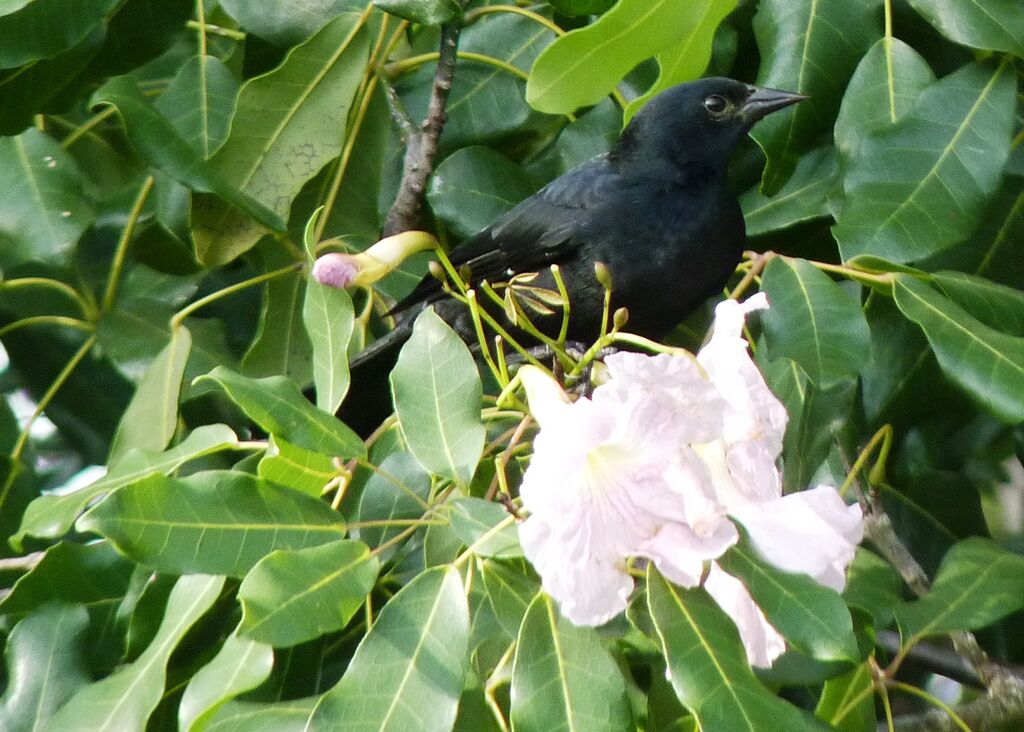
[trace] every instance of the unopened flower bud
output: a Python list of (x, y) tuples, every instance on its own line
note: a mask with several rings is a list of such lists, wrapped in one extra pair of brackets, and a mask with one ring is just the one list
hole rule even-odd
[(437, 241), (432, 235), (421, 231), (408, 231), (380, 240), (363, 252), (355, 254), (332, 253), (321, 256), (314, 265), (312, 275), (321, 284), (341, 288), (356, 286), (369, 286), (396, 268), (411, 254), (437, 246)]
[(343, 289), (351, 285), (359, 273), (359, 264), (355, 256), (341, 253), (329, 253), (317, 258), (312, 270), (312, 277), (322, 285), (339, 289)]
[(622, 329), (628, 321), (629, 317), (629, 313), (628, 309), (624, 307), (617, 308), (613, 315), (613, 324), (615, 329), (618, 330)]
[(612, 290), (612, 280), (610, 272), (607, 266), (602, 262), (595, 262), (594, 269), (596, 278), (605, 290)]

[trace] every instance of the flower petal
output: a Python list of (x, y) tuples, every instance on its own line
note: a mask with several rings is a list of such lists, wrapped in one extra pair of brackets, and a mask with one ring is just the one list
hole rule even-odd
[(553, 421), (556, 415), (569, 404), (569, 398), (561, 388), (556, 380), (542, 370), (532, 365), (524, 365), (517, 373), (526, 391), (531, 413), (542, 427)]
[(770, 667), (775, 659), (785, 651), (785, 642), (780, 633), (768, 622), (763, 613), (740, 581), (725, 572), (716, 564), (712, 564), (709, 574), (703, 586), (735, 623), (751, 665), (762, 667)]
[(846, 505), (833, 487), (823, 485), (812, 489), (788, 495), (774, 501), (747, 504), (731, 510), (731, 514), (744, 525), (754, 546), (765, 560), (785, 571), (805, 573), (824, 585), (841, 592), (845, 584), (845, 571), (854, 556), (856, 546), (863, 537), (863, 516), (859, 505)]
[(704, 535), (699, 534), (687, 526), (679, 524), (667, 524), (653, 537), (641, 545), (636, 553), (649, 558), (670, 581), (685, 587), (692, 587), (699, 583), (704, 569), (704, 561), (719, 557), (738, 540), (738, 533), (732, 522), (723, 517)]

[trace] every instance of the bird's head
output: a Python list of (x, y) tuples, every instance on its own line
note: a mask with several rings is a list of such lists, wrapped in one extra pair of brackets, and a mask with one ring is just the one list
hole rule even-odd
[(806, 99), (802, 94), (758, 87), (728, 78), (714, 77), (676, 85), (653, 97), (630, 121), (613, 151), (613, 157), (641, 162), (647, 167), (655, 161), (670, 165), (683, 165), (694, 163), (725, 168), (735, 146), (756, 122), (771, 113)]

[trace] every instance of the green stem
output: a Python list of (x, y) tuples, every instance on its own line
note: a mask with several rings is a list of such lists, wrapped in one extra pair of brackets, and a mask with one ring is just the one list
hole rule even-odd
[(105, 313), (113, 307), (117, 288), (130, 242), (136, 225), (146, 200), (153, 187), (155, 180), (153, 176), (148, 176), (144, 182), (138, 194), (130, 212), (115, 251), (107, 284), (102, 302), (102, 309)]
[(65, 295), (77, 305), (84, 318), (91, 320), (95, 315), (94, 309), (90, 304), (77, 290), (63, 282), (55, 279), (40, 277), (26, 277), (10, 280), (0, 281), (0, 290), (15, 289), (22, 287), (40, 287), (55, 290)]
[(501, 4), (479, 7), (467, 13), (464, 19), (466, 25), (471, 24), (484, 15), (494, 13), (506, 13), (517, 14), (530, 19), (551, 31), (558, 37), (564, 36), (566, 32), (552, 21), (533, 11), (518, 6)]
[(176, 328), (190, 315), (205, 306), (217, 300), (252, 286), (257, 285), (280, 276), (299, 270), (302, 266), (302, 262), (296, 262), (266, 273), (251, 278), (222, 289), (193, 302), (186, 306), (171, 317), (171, 327)]
[[(457, 54), (457, 59), (475, 61), (497, 68), (524, 80), (528, 80), (528, 73), (509, 63), (488, 55), (460, 50)], [(425, 64), (437, 61), (441, 55), (435, 51), (414, 56), (391, 63), (387, 67), (388, 76), (398, 76)]]
[(922, 699), (945, 712), (956, 726), (965, 732), (972, 732), (970, 728), (966, 723), (954, 710), (939, 699), (923, 690), (906, 683), (895, 680), (890, 680), (887, 685), (904, 692), (916, 696)]
[(885, 466), (892, 444), (894, 432), (891, 424), (885, 424), (875, 433), (861, 452), (851, 468), (849, 473), (839, 490), (840, 495), (844, 496), (855, 481), (857, 476), (869, 459), (877, 446), (881, 445), (875, 464), (869, 472), (868, 478), (870, 484), (875, 485), (884, 482)]
[(39, 316), (33, 316), (21, 319), (0, 328), (0, 337), (25, 327), (46, 324), (70, 327), (90, 333), (94, 332), (95, 327), (92, 323), (74, 318), (64, 316), (50, 315), (41, 315)]
[(94, 334), (89, 337), (76, 352), (58, 375), (39, 401), (33, 413), (22, 430), (9, 457), (16, 462), (21, 456), (27, 444), (31, 428), (35, 420), (43, 413), (54, 397), (70, 376), (73, 371), (97, 342), (97, 336)]
[(245, 33), (234, 29), (225, 28), (221, 26), (211, 24), (201, 23), (194, 20), (190, 20), (186, 22), (186, 27), (192, 30), (200, 30), (201, 32), (216, 35), (238, 41), (244, 41), (247, 37)]

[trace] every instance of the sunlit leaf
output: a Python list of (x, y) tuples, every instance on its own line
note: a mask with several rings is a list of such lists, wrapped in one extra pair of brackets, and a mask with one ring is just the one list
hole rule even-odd
[(321, 496), (325, 487), (338, 473), (332, 457), (293, 445), (279, 437), (271, 437), (271, 446), (265, 456), (260, 460), (257, 471), (260, 477), (271, 482), (294, 489), (315, 497)]
[(550, 730), (618, 731), (628, 729), (631, 721), (623, 676), (594, 629), (576, 626), (559, 615), (550, 597), (540, 593), (530, 604), (520, 629), (512, 675), (511, 712), (514, 728), (521, 732), (543, 732)]
[(490, 557), (512, 558), (522, 556), (522, 549), (519, 544), (517, 526), (512, 516), (501, 504), (473, 497), (463, 497), (452, 501), (449, 505), (450, 518), (453, 530), (463, 543), (479, 556)]
[(308, 730), (364, 729), (385, 732), (404, 732), (408, 730), (448, 730), (454, 722), (466, 672), (469, 620), (465, 594), (458, 572), (450, 568), (434, 568), (421, 573), (389, 601), (357, 649), (341, 681), (322, 697), (310, 720)]
[(212, 56), (197, 56), (190, 59), (181, 67), (164, 92), (157, 100), (154, 105), (170, 122), (189, 145), (205, 158), (209, 158), (227, 136), (239, 86), (233, 74), (221, 60)]
[(480, 417), (482, 387), (476, 365), (466, 345), (429, 307), (417, 317), (411, 337), (402, 350), (390, 377), (397, 414), (410, 449), (422, 465), (433, 473), (465, 483), (471, 478), (481, 455), (485, 433)]
[(344, 627), (366, 599), (377, 578), (380, 562), (362, 542), (343, 540), (299, 550), (274, 552), (265, 557), (247, 574), (240, 587), (238, 596), (244, 612), (238, 634), (277, 647), (292, 646)]
[(185, 690), (180, 702), (178, 715), (179, 729), (189, 732), (201, 732), (220, 708), (232, 698), (259, 685), (270, 675), (274, 659), (273, 649), (266, 645), (233, 634), (227, 638), (215, 657), (195, 673)]
[(350, 296), (345, 290), (326, 286), (311, 279), (307, 282), (303, 313), (303, 320), (312, 345), (313, 353), (313, 377), (316, 390), (317, 406), (325, 412), (335, 413), (347, 393), (350, 380), (348, 364), (348, 350), (354, 327), (354, 313)]
[(246, 473), (230, 471), (211, 471), (180, 480), (158, 475), (137, 482), (113, 494), (79, 519), (77, 529), (105, 535), (124, 553), (138, 562), (170, 573), (215, 572), (236, 577), (243, 576), (262, 558), (276, 549), (299, 549), (318, 545), (344, 538), (346, 528), (340, 515), (323, 502), (289, 489), (273, 487)]

